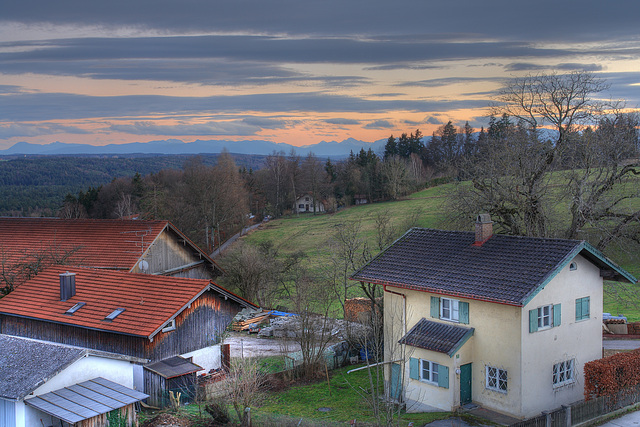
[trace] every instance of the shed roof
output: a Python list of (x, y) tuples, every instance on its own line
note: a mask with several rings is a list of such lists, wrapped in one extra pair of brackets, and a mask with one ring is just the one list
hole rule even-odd
[[(245, 307), (254, 305), (208, 280), (181, 278), (64, 266), (54, 266), (44, 271), (28, 281), (0, 300), (0, 314), (12, 315), (100, 330), (151, 338), (167, 323), (207, 290), (212, 290), (234, 300)], [(60, 274), (67, 272), (75, 273), (76, 295), (66, 301), (60, 301)], [(72, 307), (81, 302), (86, 303), (72, 314), (64, 314)], [(106, 318), (117, 309), (125, 309), (112, 319)]]
[(103, 378), (99, 377), (88, 381), (41, 395), (26, 399), (25, 403), (68, 423), (73, 424), (115, 410), (144, 399), (149, 396)]
[(79, 266), (130, 271), (163, 231), (168, 230), (174, 233), (202, 258), (208, 262), (221, 273), (220, 269), (210, 257), (169, 222), (160, 220), (122, 220), (38, 218), (6, 218), (0, 218), (0, 253), (5, 266), (11, 266), (29, 262), (35, 257), (44, 260), (46, 264), (62, 263)]
[(355, 280), (418, 290), (520, 306), (525, 304), (579, 253), (615, 279), (635, 283), (635, 278), (610, 260), (587, 242), (578, 240), (535, 238), (518, 236), (494, 235), (481, 245), (475, 245), (475, 234), (471, 232), (452, 231), (418, 228), (413, 228), (350, 277)]
[(163, 360), (145, 365), (145, 368), (163, 377), (163, 378), (168, 379), (193, 373), (202, 370), (203, 368), (180, 356), (175, 356)]
[(422, 318), (405, 336), (400, 339), (399, 343), (447, 354), (451, 356), (474, 334), (474, 328), (463, 327), (458, 325), (442, 323), (428, 320)]

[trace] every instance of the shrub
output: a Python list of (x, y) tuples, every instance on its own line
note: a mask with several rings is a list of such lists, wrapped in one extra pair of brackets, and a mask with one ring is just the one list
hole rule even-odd
[(585, 385), (584, 393), (586, 401), (591, 398), (609, 395), (613, 395), (626, 388), (638, 385), (640, 384), (640, 348), (631, 352), (621, 353), (586, 363), (584, 367)]

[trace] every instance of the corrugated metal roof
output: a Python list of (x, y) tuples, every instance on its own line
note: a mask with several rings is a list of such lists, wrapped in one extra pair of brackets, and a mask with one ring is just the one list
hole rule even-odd
[(100, 377), (89, 381), (31, 398), (25, 399), (25, 403), (33, 407), (51, 415), (61, 420), (72, 424), (115, 410), (144, 399), (149, 396)]
[[(210, 280), (181, 278), (64, 266), (54, 266), (42, 272), (0, 300), (0, 313), (19, 316), (120, 333), (149, 337), (195, 298), (210, 287)], [(60, 301), (60, 287), (59, 274), (68, 271), (76, 273), (76, 295), (66, 301)], [(111, 321), (103, 320), (117, 308), (125, 308), (123, 312)], [(78, 302), (86, 302), (84, 306), (71, 315), (64, 313)]]

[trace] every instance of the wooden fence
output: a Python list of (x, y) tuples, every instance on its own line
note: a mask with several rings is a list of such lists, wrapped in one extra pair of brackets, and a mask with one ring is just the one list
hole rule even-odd
[(603, 396), (585, 401), (581, 401), (552, 411), (546, 412), (537, 417), (513, 424), (509, 427), (570, 427), (594, 419), (612, 412), (640, 402), (640, 386), (636, 386), (621, 390), (615, 395)]

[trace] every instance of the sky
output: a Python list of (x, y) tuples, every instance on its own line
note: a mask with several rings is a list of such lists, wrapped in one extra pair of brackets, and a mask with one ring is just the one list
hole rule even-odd
[(0, 2), (0, 150), (22, 141), (44, 145), (55, 141), (99, 145), (174, 139), (190, 142), (196, 140), (266, 140), (299, 146), (351, 138), (371, 142), (418, 129), (428, 135), (450, 120), (459, 127), (467, 121), (477, 130), (487, 123), (488, 107), (499, 89), (511, 79), (537, 73), (590, 71), (610, 84), (603, 98), (626, 100), (629, 107), (640, 106), (640, 3), (636, 0), (613, 1), (415, 0), (111, 0), (107, 2), (64, 0), (7, 0)]

